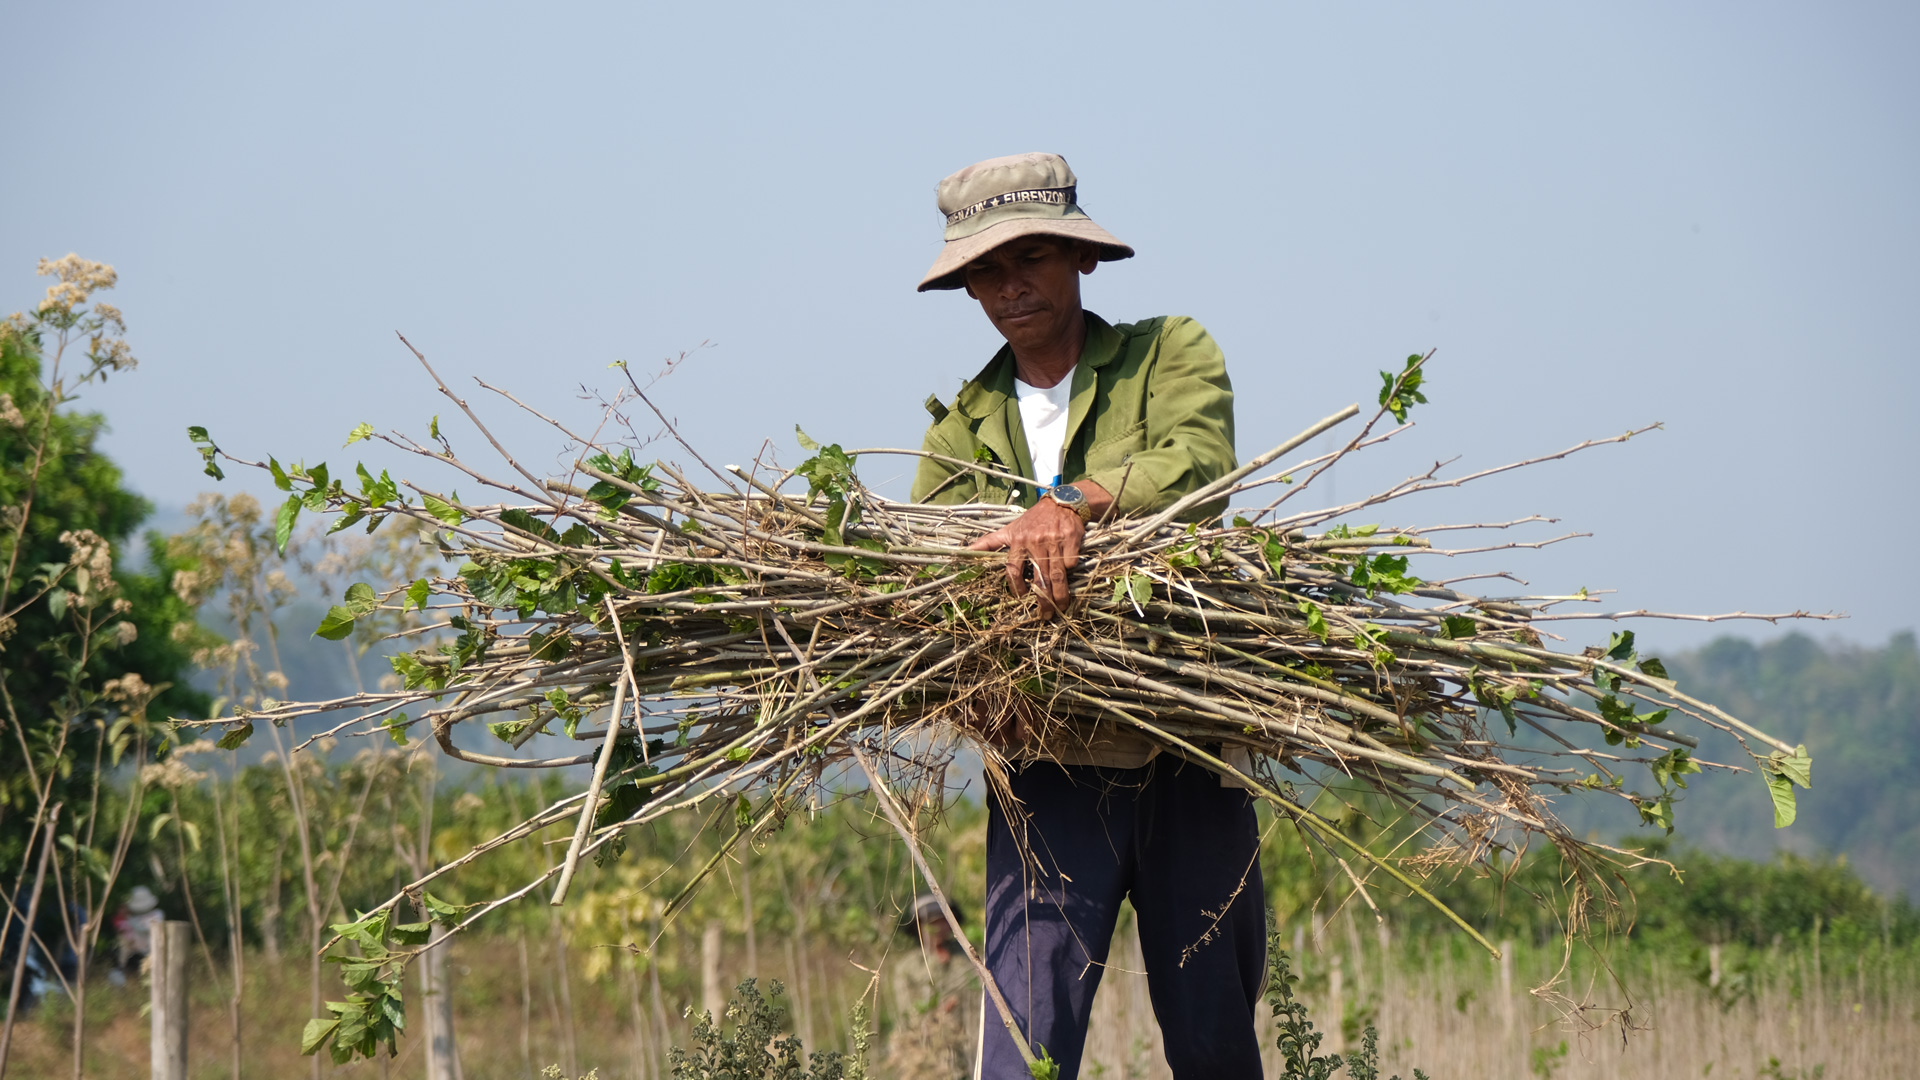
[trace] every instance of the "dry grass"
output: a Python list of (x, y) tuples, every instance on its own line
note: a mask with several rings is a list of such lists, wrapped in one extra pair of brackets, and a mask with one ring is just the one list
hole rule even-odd
[[(1381, 965), (1378, 949), (1341, 950), (1344, 1004), (1349, 1017), (1371, 1005), (1381, 1034), (1381, 1073), (1409, 1077), (1416, 1065), (1436, 1080), (1698, 1080), (1713, 1077), (1873, 1080), (1913, 1077), (1920, 1068), (1920, 1000), (1913, 967), (1864, 965), (1844, 973), (1826, 970), (1820, 990), (1805, 992), (1808, 957), (1796, 957), (1794, 974), (1760, 982), (1754, 993), (1724, 1006), (1692, 973), (1654, 961), (1630, 979), (1639, 1001), (1632, 1013), (1635, 1029), (1623, 1043), (1618, 1024), (1579, 1035), (1551, 1004), (1526, 989), (1552, 978), (1552, 957), (1533, 952), (1538, 968), (1515, 972), (1512, 994), (1502, 996), (1496, 965), (1487, 958), (1456, 966), (1442, 963), (1416, 971), (1403, 961)], [(1162, 1060), (1136, 941), (1130, 934), (1115, 942), (1114, 961), (1099, 991), (1083, 1076), (1153, 1080), (1171, 1076)], [(1333, 1013), (1324, 961), (1305, 996), (1322, 1030), (1339, 1027), (1319, 1020)], [(1280, 1076), (1278, 1055), (1270, 1052), (1267, 1076)], [(1340, 1047), (1338, 1032), (1330, 1030), (1323, 1051)], [(1271, 1047), (1272, 1037), (1263, 1024), (1263, 1042)]]
[[(1325, 938), (1326, 953), (1306, 949), (1303, 995), (1318, 1019), (1333, 1015), (1329, 975), (1335, 954), (1341, 956), (1342, 1004), (1349, 1017), (1372, 1012), (1382, 1035), (1382, 1075), (1422, 1068), (1436, 1080), (1646, 1080), (1774, 1077), (1841, 1080), (1909, 1077), (1920, 1059), (1920, 978), (1914, 967), (1829, 961), (1818, 991), (1812, 989), (1810, 957), (1788, 958), (1780, 975), (1724, 1008), (1682, 963), (1645, 962), (1634, 977), (1636, 1030), (1623, 1047), (1617, 1026), (1583, 1036), (1573, 1033), (1549, 1004), (1525, 991), (1551, 975), (1552, 955), (1523, 948), (1511, 995), (1502, 996), (1496, 967), (1483, 956), (1449, 962), (1441, 955), (1382, 963), (1380, 948), (1349, 935)], [(466, 1080), (527, 1079), (542, 1065), (568, 1062), (567, 1019), (551, 951), (533, 941), (524, 1000), (515, 938), (461, 940), (455, 947), (457, 1027)], [(1083, 1076), (1091, 1078), (1167, 1078), (1135, 935), (1124, 926), (1098, 995)], [(634, 1037), (634, 984), (617, 971), (596, 982), (582, 978), (586, 949), (571, 949), (571, 1025), (579, 1072), (597, 1066), (603, 1080), (662, 1080), (665, 1063), (645, 1064), (663, 1041), (652, 1027)], [(257, 956), (248, 977), (244, 1077), (301, 1077), (308, 1073), (296, 1045), (307, 1002), (304, 969), (291, 962), (271, 970)], [(112, 990), (102, 984), (91, 997), (87, 1077), (124, 1078), (146, 1072), (147, 1032), (140, 989)], [(806, 1023), (829, 1048), (845, 1038), (843, 1016), (868, 979), (841, 954), (823, 949), (807, 961), (811, 1014)], [(205, 965), (196, 964), (191, 1063), (196, 1080), (231, 1076), (226, 1005), (207, 985)], [(12, 1076), (34, 1078), (68, 1076), (66, 1013), (56, 1004), (23, 1025), (17, 1035)], [(699, 995), (692, 963), (667, 973), (661, 1001), (671, 1041), (686, 1042), (680, 1010)], [(412, 1077), (424, 1072), (416, 1039), (387, 1070), (372, 1061), (322, 1069), (327, 1075)], [(782, 943), (760, 941), (770, 974), (794, 983)], [(725, 968), (737, 971), (745, 959), (730, 950)], [(652, 1014), (641, 980), (643, 1014)]]

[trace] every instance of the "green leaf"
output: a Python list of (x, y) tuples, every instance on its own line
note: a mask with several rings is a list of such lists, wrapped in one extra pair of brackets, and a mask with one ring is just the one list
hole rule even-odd
[[(1468, 681), (1469, 689), (1479, 706), (1485, 709), (1498, 711), (1506, 722), (1510, 736), (1517, 733), (1517, 717), (1512, 704), (1520, 692), (1519, 688), (1505, 684), (1489, 683), (1479, 676), (1476, 668), (1474, 673), (1470, 673)], [(1614, 733), (1608, 732), (1610, 739)]]
[(1617, 662), (1627, 661), (1632, 657), (1634, 649), (1634, 633), (1628, 629), (1611, 635), (1608, 649), (1605, 655), (1606, 659)]
[(1670, 835), (1674, 828), (1671, 796), (1663, 795), (1654, 799), (1636, 800), (1635, 805), (1643, 823), (1662, 827)]
[(1650, 770), (1656, 782), (1664, 788), (1674, 785), (1684, 788), (1687, 786), (1683, 776), (1701, 773), (1701, 767), (1691, 759), (1689, 751), (1684, 747), (1675, 747), (1649, 764)]
[(356, 616), (364, 616), (375, 610), (378, 605), (377, 595), (371, 586), (363, 582), (350, 585), (345, 592), (344, 599), (348, 608), (355, 612)]
[(548, 524), (538, 519), (524, 509), (515, 508), (501, 512), (498, 518), (501, 522), (514, 528), (552, 543), (561, 543), (561, 535)]
[(346, 508), (338, 519), (326, 530), (328, 536), (350, 527), (366, 517), (366, 513), (364, 509), (356, 504)]
[(463, 522), (464, 516), (461, 511), (445, 500), (430, 494), (425, 494), (422, 499), (424, 508), (436, 518), (447, 524), (458, 525)]
[(348, 962), (341, 967), (342, 981), (351, 989), (363, 992), (372, 991), (380, 985), (380, 964), (368, 962)]
[(424, 902), (433, 921), (449, 924), (458, 921), (463, 909), (434, 897), (431, 893), (423, 891), (421, 895)]
[(397, 746), (404, 747), (408, 745), (408, 737), (406, 733), (406, 727), (409, 722), (407, 714), (403, 712), (395, 714), (387, 719), (380, 727), (387, 730), (391, 742)]
[(394, 672), (402, 678), (404, 689), (415, 689), (424, 687), (439, 689), (445, 685), (445, 677), (428, 666), (412, 653), (404, 653), (389, 657), (389, 663)]
[(356, 472), (361, 482), (361, 494), (367, 501), (370, 507), (383, 506), (397, 496), (397, 487), (385, 469), (377, 481), (363, 465), (356, 462)]
[(203, 460), (203, 473), (217, 480), (224, 480), (224, 474), (216, 460), (219, 450), (210, 437), (206, 428), (201, 426), (190, 426), (187, 430), (191, 442), (195, 444)]
[(510, 568), (489, 568), (470, 562), (460, 567), (460, 575), (466, 583), (470, 594), (478, 602), (491, 608), (512, 608), (520, 606), (519, 592), (514, 583)]
[(48, 608), (53, 618), (58, 619), (63, 617), (68, 606), (70, 592), (63, 588), (54, 588), (48, 592), (47, 597)]
[(1641, 672), (1651, 677), (1670, 681), (1671, 677), (1661, 661), (1656, 658), (1647, 658), (1639, 662), (1638, 666)]
[(529, 659), (538, 662), (550, 662), (564, 659), (569, 655), (573, 641), (571, 635), (563, 630), (556, 630), (546, 634), (536, 633), (528, 635)]
[(1115, 579), (1112, 597), (1113, 602), (1128, 601), (1138, 608), (1145, 605), (1151, 598), (1152, 579), (1145, 574), (1130, 574)]
[(611, 519), (619, 509), (630, 501), (631, 495), (625, 490), (607, 481), (596, 481), (588, 490), (586, 498), (602, 507), (603, 512), (602, 516)]
[(235, 750), (245, 744), (254, 731), (254, 725), (252, 721), (246, 720), (226, 731), (217, 742), (216, 746), (223, 750)]
[(405, 601), (401, 609), (403, 614), (410, 606), (423, 611), (431, 593), (431, 586), (427, 579), (420, 578), (407, 588), (405, 595)]
[(294, 526), (300, 512), (302, 503), (301, 496), (296, 494), (290, 497), (277, 512), (275, 528), (275, 545), (277, 553), (284, 557)]
[(1616, 697), (1609, 695), (1598, 701), (1598, 710), (1604, 719), (1614, 724), (1636, 723), (1635, 710), (1630, 704), (1623, 703)]
[(313, 1018), (308, 1021), (303, 1031), (301, 1042), (301, 1055), (311, 1056), (318, 1051), (323, 1043), (336, 1032), (341, 1022), (338, 1018), (332, 1019)]
[(1443, 617), (1442, 624), (1442, 636), (1448, 639), (1459, 640), (1472, 638), (1477, 632), (1477, 623), (1472, 618), (1465, 616), (1450, 616)]
[[(334, 933), (351, 938), (366, 948), (375, 949), (380, 947), (387, 928), (390, 912), (382, 911), (349, 923), (332, 924), (330, 928)], [(339, 962), (348, 963), (355, 963), (359, 961), (350, 959)]]
[(437, 440), (441, 439), (437, 414), (435, 414), (430, 421), (429, 432), (430, 439)]
[(1270, 572), (1278, 579), (1284, 579), (1286, 575), (1284, 566), (1285, 550), (1284, 545), (1272, 533), (1265, 533), (1262, 545), (1263, 558)]
[(1425, 374), (1419, 367), (1422, 357), (1416, 354), (1408, 357), (1405, 367), (1399, 375), (1384, 371), (1378, 372), (1384, 382), (1378, 398), (1378, 403), (1392, 414), (1398, 422), (1405, 423), (1409, 408), (1415, 403), (1425, 404), (1428, 400), (1421, 390)]
[(810, 437), (796, 424), (795, 428), (797, 441), (802, 449), (811, 453), (818, 452), (822, 445)]
[(287, 473), (274, 457), (270, 456), (268, 462), (270, 473), (273, 477), (276, 488), (283, 491), (292, 491), (292, 483)]
[[(1380, 555), (1371, 558), (1360, 554), (1350, 574), (1351, 583), (1371, 595), (1377, 591), (1393, 594), (1408, 592), (1425, 584), (1421, 579), (1407, 574), (1408, 560), (1405, 556)], [(1369, 535), (1378, 526), (1369, 526), (1359, 530), (1358, 535)]]
[(1793, 824), (1797, 815), (1796, 799), (1792, 787), (1792, 783), (1787, 777), (1771, 772), (1764, 772), (1763, 777), (1768, 787), (1773, 806), (1776, 829), (1785, 828)]
[(360, 422), (350, 432), (347, 441), (343, 446), (349, 446), (356, 442), (370, 438), (374, 433), (374, 429), (367, 422)]
[(1321, 609), (1312, 601), (1303, 599), (1298, 603), (1297, 607), (1306, 618), (1307, 629), (1324, 643), (1329, 639), (1330, 632)]
[(1772, 752), (1767, 763), (1769, 774), (1778, 775), (1802, 786), (1811, 789), (1810, 773), (1812, 761), (1803, 744), (1796, 747), (1792, 753), (1776, 750)]
[(353, 611), (343, 606), (331, 606), (313, 634), (323, 639), (336, 641), (346, 639), (352, 632), (356, 617)]
[(518, 718), (513, 720), (494, 722), (488, 722), (487, 727), (489, 732), (502, 741), (511, 744), (526, 728), (532, 721), (527, 718)]
[(845, 453), (838, 444), (824, 446), (812, 445), (818, 449), (815, 455), (795, 467), (793, 474), (808, 481), (808, 500), (824, 493), (828, 502), (824, 539), (828, 544), (841, 545), (841, 529), (858, 521), (858, 504), (851, 499), (858, 485), (855, 476), (855, 457)]
[(407, 924), (395, 924), (391, 929), (393, 938), (396, 943), (404, 945), (418, 945), (425, 944), (430, 940), (431, 922), (420, 922)]

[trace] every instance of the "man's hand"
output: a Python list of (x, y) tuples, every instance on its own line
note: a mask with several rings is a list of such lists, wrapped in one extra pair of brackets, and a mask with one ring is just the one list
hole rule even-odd
[[(1034, 569), (1034, 585), (1043, 615), (1049, 618), (1066, 607), (1069, 595), (1068, 573), (1077, 563), (1086, 528), (1075, 511), (1045, 497), (1005, 527), (985, 535), (969, 545), (972, 550), (1008, 550), (1007, 573), (1010, 589), (1016, 597), (1027, 593), (1026, 569), (1030, 563)], [(1112, 510), (1113, 498), (1105, 489), (1089, 480), (1072, 484), (1085, 495), (1094, 520), (1102, 520)]]

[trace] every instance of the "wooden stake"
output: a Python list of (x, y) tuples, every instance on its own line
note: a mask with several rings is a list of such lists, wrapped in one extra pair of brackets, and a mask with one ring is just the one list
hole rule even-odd
[(446, 935), (445, 927), (435, 922), (431, 934), (435, 946), (428, 949), (421, 958), (421, 983), (425, 1024), (425, 1045), (427, 1061), (427, 1080), (461, 1080), (462, 1073), (454, 1037), (454, 1022), (447, 962), (448, 946), (439, 943)]
[(720, 965), (722, 940), (722, 922), (713, 918), (706, 925), (702, 939), (701, 960), (702, 1005), (717, 1028), (724, 1020), (727, 996), (721, 985)]
[(187, 974), (190, 949), (190, 925), (184, 921), (169, 920), (150, 924), (151, 948), (149, 962), (151, 975), (150, 1048), (152, 1080), (187, 1080), (188, 1018)]

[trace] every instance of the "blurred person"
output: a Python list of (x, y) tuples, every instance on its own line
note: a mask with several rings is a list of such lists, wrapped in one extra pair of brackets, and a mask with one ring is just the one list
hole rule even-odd
[(18, 1009), (21, 1014), (28, 1012), (50, 985), (57, 986), (52, 977), (52, 966), (43, 946), (48, 940), (56, 940), (60, 931), (57, 909), (50, 921), (45, 903), (36, 917), (33, 940), (29, 940), (25, 930), (26, 915), (32, 899), (30, 885), (23, 884), (16, 893), (13, 906), (6, 914), (4, 933), (0, 933), (0, 987), (10, 987), (20, 948), (27, 947), (27, 953), (19, 990)]
[(923, 893), (900, 926), (917, 943), (914, 951), (894, 962), (892, 977), (896, 1021), (887, 1043), (887, 1063), (897, 1076), (951, 1080), (973, 1075), (973, 1061), (981, 1015), (982, 991), (970, 961), (954, 936), (936, 897)]
[(130, 976), (138, 977), (152, 953), (152, 929), (165, 919), (153, 892), (146, 885), (138, 885), (130, 892), (128, 900), (113, 916), (111, 924), (116, 936), (116, 964), (109, 974), (109, 981), (116, 986), (124, 985)]

